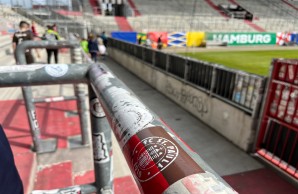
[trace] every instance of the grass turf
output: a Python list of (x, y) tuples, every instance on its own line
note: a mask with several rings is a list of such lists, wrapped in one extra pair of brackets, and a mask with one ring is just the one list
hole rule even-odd
[(267, 51), (221, 51), (223, 52), (213, 51), (200, 52), (190, 53), (179, 53), (182, 55), (194, 58), (201, 60), (219, 64), (227, 67), (244, 71), (260, 75), (267, 76), (269, 71), (270, 64), (273, 58), (287, 58), (291, 59), (294, 58), (298, 58), (298, 50), (269, 50), (271, 51), (265, 50)]

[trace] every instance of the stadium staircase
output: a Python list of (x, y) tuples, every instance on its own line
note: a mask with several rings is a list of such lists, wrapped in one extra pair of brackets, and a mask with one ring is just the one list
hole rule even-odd
[[(295, 10), (293, 11), (291, 7), (287, 7), (285, 3), (277, 0), (266, 0), (262, 1), (254, 0), (249, 1), (243, 0), (233, 0), (252, 13), (253, 13), (254, 17), (253, 23), (254, 23), (269, 32), (283, 32), (291, 30), (292, 31), (297, 31), (298, 29), (297, 24), (296, 26), (297, 11)], [(295, 2), (291, 0), (291, 4), (294, 5), (292, 2)], [(290, 1), (285, 1), (288, 2)]]
[(294, 3), (296, 2), (292, 1), (292, 3), (286, 0), (282, 0), (282, 2), (289, 6), (293, 9), (297, 11), (298, 11), (298, 2), (296, 6)]
[(82, 0), (81, 3), (82, 1), (83, 10), (84, 12), (89, 14), (93, 14), (93, 10), (92, 6), (91, 6), (89, 1), (87, 0)]
[[(219, 1), (213, 0), (214, 1), (210, 0), (205, 0), (210, 6), (211, 7), (215, 10), (219, 12), (224, 18), (228, 18), (218, 7), (219, 4), (232, 4), (239, 5), (236, 1), (232, 0), (226, 0), (228, 1), (223, 0)], [(249, 26), (255, 31), (261, 32), (265, 32), (266, 30), (256, 24), (252, 22), (247, 20), (243, 20), (243, 22)]]
[(100, 6), (100, 5), (97, 0), (89, 0), (89, 2), (93, 10), (94, 15), (98, 15), (102, 14), (100, 12), (100, 8), (99, 10)]
[(133, 28), (132, 27), (126, 18), (126, 17), (115, 16), (115, 20), (121, 32), (122, 31), (133, 31)]
[(129, 5), (134, 12), (134, 16), (140, 16), (141, 14), (135, 4), (133, 0), (129, 0), (127, 1)]

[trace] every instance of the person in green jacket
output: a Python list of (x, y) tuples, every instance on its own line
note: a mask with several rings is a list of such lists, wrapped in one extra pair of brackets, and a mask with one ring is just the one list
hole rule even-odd
[[(45, 33), (44, 35), (44, 39), (50, 41), (56, 41), (60, 40), (60, 37), (57, 31), (54, 30), (55, 25), (48, 25), (47, 28), (48, 28)], [(56, 65), (58, 62), (58, 49), (46, 49), (47, 51), (47, 60), (49, 65), (51, 62), (51, 58), (53, 52), (54, 55)]]
[(84, 38), (82, 38), (80, 44), (84, 52), (87, 54), (89, 53), (88, 45), (88, 41)]

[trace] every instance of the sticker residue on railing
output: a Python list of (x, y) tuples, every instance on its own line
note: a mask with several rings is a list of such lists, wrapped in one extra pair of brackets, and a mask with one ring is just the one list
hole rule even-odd
[(115, 76), (109, 72), (105, 72), (102, 69), (102, 73), (97, 76), (95, 82), (101, 91), (103, 91), (102, 94), (106, 100), (106, 101), (112, 108), (113, 119), (112, 120), (112, 127), (115, 133), (117, 138), (120, 142), (120, 146), (123, 147), (130, 138), (145, 127), (154, 126), (149, 124), (155, 119), (151, 112), (147, 109), (145, 105), (126, 89), (121, 86), (117, 86), (117, 83)]
[(46, 73), (51, 76), (54, 77), (61, 77), (65, 75), (68, 71), (69, 68), (67, 64), (56, 64), (54, 65), (47, 65), (45, 68)]
[(92, 141), (94, 145), (93, 148), (94, 148), (93, 153), (94, 157), (94, 161), (97, 163), (105, 163), (110, 161), (109, 152), (107, 146), (107, 142), (106, 142), (104, 133), (100, 132), (102, 133), (98, 133), (92, 134)]
[(6, 73), (19, 72), (23, 72), (34, 71), (42, 68), (46, 65), (17, 65), (13, 66), (4, 66), (0, 67), (0, 73)]

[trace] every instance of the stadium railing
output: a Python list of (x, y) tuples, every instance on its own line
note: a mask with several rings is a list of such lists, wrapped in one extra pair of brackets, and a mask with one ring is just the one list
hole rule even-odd
[[(88, 84), (88, 93), (90, 110), (89, 115), (91, 126), (93, 153), (95, 182), (93, 183), (51, 190), (35, 190), (31, 194), (74, 193), (113, 193), (111, 133), (113, 131), (129, 166), (133, 174), (141, 193), (161, 193), (165, 194), (176, 193), (183, 191), (183, 193), (225, 193), (232, 194), (237, 193), (215, 172), (184, 142), (177, 136), (173, 130), (169, 127), (154, 113), (147, 108), (123, 82), (114, 75), (106, 65), (93, 63), (90, 58), (86, 58), (87, 63), (83, 65), (81, 57), (82, 53), (81, 49), (76, 49), (74, 56), (79, 58), (73, 59), (73, 64), (56, 64), (55, 66), (47, 64), (42, 64), (25, 65), (25, 53), (26, 49), (35, 48), (55, 48), (64, 46), (69, 47), (74, 47), (69, 43), (60, 41), (56, 42), (44, 41), (27, 41), (17, 47), (16, 55), (19, 63), (19, 66), (0, 66), (0, 87), (7, 87), (20, 86), (28, 88), (33, 85), (42, 85), (74, 83), (74, 84), (83, 83)], [(25, 103), (32, 103), (32, 96), (29, 98), (24, 98)], [(27, 111), (29, 118), (31, 115), (31, 111)], [(136, 113), (128, 116), (128, 112)]]
[(266, 78), (261, 76), (240, 71), (204, 61), (196, 60), (191, 58), (178, 55), (157, 50), (127, 42), (111, 38), (109, 40), (109, 46), (115, 48), (146, 62), (162, 71), (167, 73), (190, 84), (214, 97), (224, 101), (242, 110), (251, 115), (254, 115), (254, 111), (258, 111), (258, 104), (260, 93), (266, 81)]

